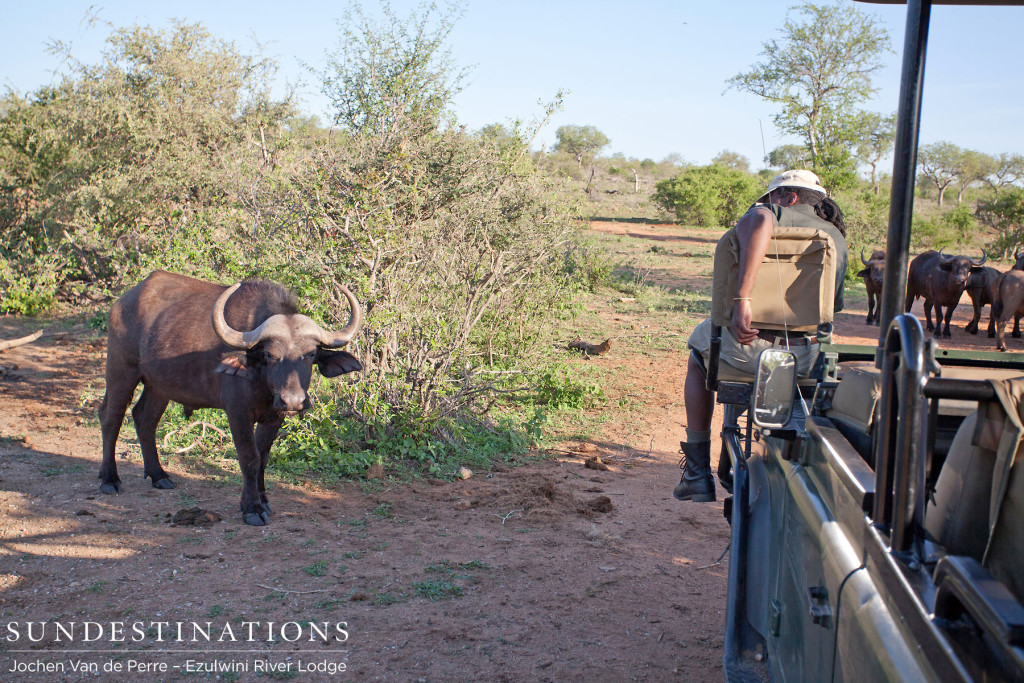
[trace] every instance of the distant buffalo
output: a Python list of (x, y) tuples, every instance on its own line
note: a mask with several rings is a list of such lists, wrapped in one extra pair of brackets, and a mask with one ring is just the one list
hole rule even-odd
[(1005, 324), (1011, 317), (1016, 318), (1012, 337), (1020, 337), (1019, 320), (1024, 314), (1024, 271), (1013, 269), (1003, 274), (1000, 280), (998, 292), (996, 300), (992, 307), (992, 315), (995, 325), (995, 333), (998, 351), (1007, 351), (1005, 341)]
[(868, 311), (865, 324), (880, 325), (880, 317), (881, 299), (885, 266), (885, 250), (874, 250), (870, 259), (866, 260), (862, 248), (860, 258), (865, 267), (856, 275), (863, 278), (868, 297)]
[(361, 325), (361, 308), (352, 293), (341, 287), (352, 313), (344, 329), (329, 332), (299, 312), (295, 296), (276, 283), (250, 280), (227, 287), (158, 270), (123, 295), (110, 309), (106, 366), (106, 392), (100, 408), (104, 455), (99, 475), (102, 493), (117, 493), (122, 489), (115, 462), (115, 448), (123, 417), (140, 381), (145, 388), (131, 412), (144, 459), (144, 474), (156, 489), (175, 488), (159, 462), (155, 440), (157, 425), (170, 400), (183, 405), (187, 415), (197, 408), (218, 408), (226, 411), (243, 479), (241, 510), (248, 525), (266, 525), (270, 511), (265, 491), (264, 474), (272, 444), (286, 416), (298, 414), (310, 406), (307, 393), (314, 363), (327, 378), (362, 369), (357, 358), (339, 349), (353, 339)]
[[(998, 297), (999, 283), (1003, 273), (997, 269), (986, 266), (977, 270), (972, 270), (967, 282), (966, 290), (972, 302), (974, 310), (974, 315), (972, 319), (965, 327), (965, 331), (971, 334), (978, 334), (982, 308), (986, 305), (992, 305)], [(990, 338), (994, 336), (993, 321), (994, 317), (990, 315), (988, 334)]]
[[(919, 297), (923, 298), (927, 329), (935, 332), (935, 336), (951, 337), (950, 322), (954, 310), (966, 288), (968, 278), (972, 272), (980, 269), (988, 258), (984, 253), (980, 261), (964, 256), (947, 255), (930, 249), (914, 258), (910, 265), (908, 276), (905, 310), (909, 312), (915, 299)], [(931, 311), (934, 306), (936, 321), (934, 327), (931, 318)], [(942, 307), (946, 309), (943, 318)]]

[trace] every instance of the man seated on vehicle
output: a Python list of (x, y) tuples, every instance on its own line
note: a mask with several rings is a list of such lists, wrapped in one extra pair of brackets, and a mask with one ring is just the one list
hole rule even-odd
[[(847, 249), (842, 212), (836, 203), (828, 197), (817, 176), (808, 170), (789, 170), (775, 176), (767, 190), (737, 223), (736, 234), (739, 244), (739, 273), (730, 326), (722, 328), (719, 360), (747, 374), (754, 374), (761, 351), (772, 346), (786, 348), (787, 335), (783, 329), (755, 329), (751, 327), (751, 300), (760, 293), (753, 291), (755, 276), (768, 251), (775, 226), (818, 228), (828, 233), (833, 239), (836, 249), (835, 312), (843, 309), (843, 286), (847, 265)], [(673, 494), (676, 499), (698, 502), (715, 501), (715, 485), (710, 466), (711, 421), (714, 404), (712, 394), (706, 387), (706, 365), (711, 338), (712, 323), (709, 318), (695, 328), (688, 341), (690, 350), (684, 392), (687, 440), (682, 443), (682, 477)], [(816, 360), (818, 351), (816, 335), (789, 331), (788, 346), (796, 354), (798, 374), (805, 377)]]

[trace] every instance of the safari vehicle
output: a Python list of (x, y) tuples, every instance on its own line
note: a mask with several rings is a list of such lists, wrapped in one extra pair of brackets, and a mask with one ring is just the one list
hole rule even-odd
[[(811, 378), (797, 380), (792, 353), (774, 348), (763, 352), (756, 377), (738, 376), (726, 365), (717, 363), (714, 337), (708, 365), (708, 385), (726, 407), (722, 457), (731, 460), (733, 497), (726, 504), (732, 527), (724, 663), (728, 681), (1024, 681), (1024, 454), (1016, 458), (1024, 429), (1024, 355), (943, 350), (925, 335), (917, 318), (903, 313), (926, 42), (931, 6), (930, 0), (908, 1), (879, 347), (820, 344), (819, 364)], [(1024, 4), (981, 1), (958, 4)]]

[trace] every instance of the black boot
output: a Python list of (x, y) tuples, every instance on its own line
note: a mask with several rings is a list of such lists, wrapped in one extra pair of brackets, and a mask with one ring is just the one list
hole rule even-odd
[(674, 489), (673, 495), (677, 500), (700, 502), (715, 502), (715, 486), (710, 464), (710, 452), (711, 442), (707, 442), (691, 443), (681, 442), (683, 457), (681, 467), (683, 471), (681, 479)]

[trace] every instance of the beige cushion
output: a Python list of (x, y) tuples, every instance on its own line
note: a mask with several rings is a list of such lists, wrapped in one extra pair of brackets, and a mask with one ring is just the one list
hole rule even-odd
[(996, 457), (996, 452), (972, 444), (978, 413), (974, 410), (963, 422), (956, 433), (936, 483), (935, 499), (926, 507), (925, 528), (950, 554), (971, 556), (981, 563), (988, 540), (989, 505)]
[[(841, 381), (834, 394), (831, 407), (826, 413), (828, 417), (838, 419), (856, 427), (865, 433), (870, 434), (877, 416), (877, 406), (880, 398), (881, 370), (869, 361), (847, 363), (841, 364)], [(946, 366), (941, 373), (942, 378), (981, 380), (1024, 377), (1024, 372), (1011, 369), (978, 368)], [(946, 416), (965, 416), (977, 408), (977, 401), (950, 399), (939, 399), (939, 413)]]

